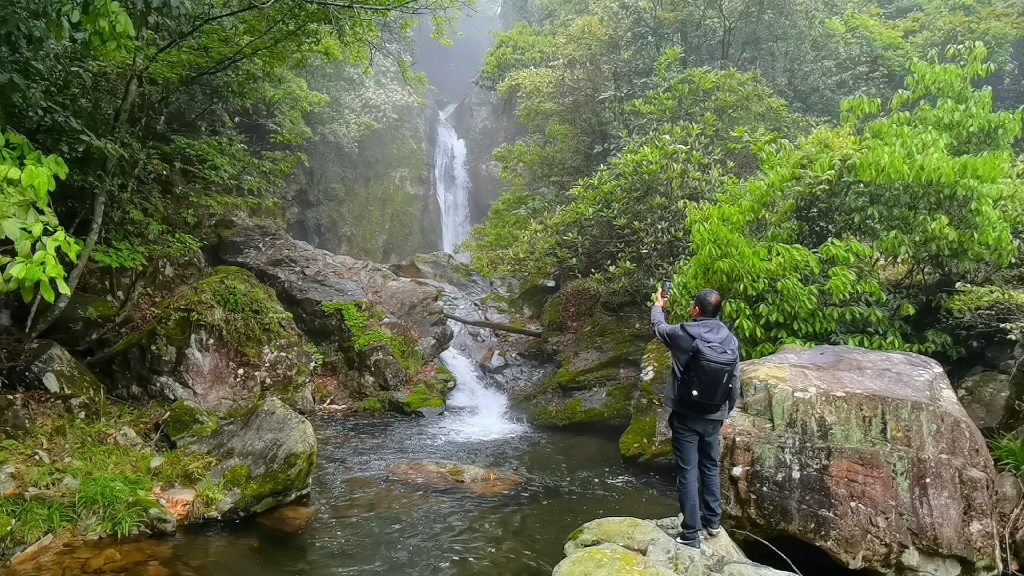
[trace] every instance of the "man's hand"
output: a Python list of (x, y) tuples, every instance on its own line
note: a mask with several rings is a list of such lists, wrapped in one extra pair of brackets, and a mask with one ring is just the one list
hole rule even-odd
[(729, 431), (729, 426), (727, 421), (723, 421), (723, 424), (720, 430), (720, 434), (725, 434)]
[(663, 308), (667, 302), (668, 298), (663, 296), (663, 292), (661, 288), (659, 288), (655, 299), (655, 305)]

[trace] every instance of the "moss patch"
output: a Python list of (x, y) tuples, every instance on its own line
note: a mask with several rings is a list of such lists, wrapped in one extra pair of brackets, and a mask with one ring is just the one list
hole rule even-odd
[(634, 387), (632, 383), (609, 387), (605, 392), (605, 400), (600, 406), (592, 407), (586, 407), (580, 398), (572, 398), (564, 402), (557, 401), (550, 405), (541, 407), (532, 413), (530, 420), (536, 425), (545, 426), (562, 427), (577, 424), (622, 421), (628, 420), (630, 416), (630, 401)]
[(408, 373), (412, 374), (418, 371), (423, 361), (416, 346), (406, 338), (387, 332), (377, 324), (385, 317), (384, 311), (366, 300), (355, 302), (324, 302), (320, 308), (327, 316), (341, 317), (352, 338), (352, 347), (358, 352), (375, 343), (382, 342), (387, 344), (395, 358)]
[(222, 477), (224, 489), (228, 489), (241, 488), (251, 479), (251, 471), (248, 466), (241, 464), (234, 466), (224, 473)]
[(303, 489), (316, 464), (316, 452), (311, 452), (303, 454), (292, 454), (280, 467), (265, 474), (250, 478), (241, 485), (242, 499), (247, 507), (253, 507), (254, 511), (258, 512), (262, 511), (260, 504), (266, 499), (276, 495), (292, 493)]
[(425, 408), (445, 408), (445, 399), (430, 392), (425, 387), (417, 387), (407, 396), (402, 400), (402, 404), (411, 411), (415, 411)]
[(372, 397), (363, 401), (358, 408), (358, 412), (372, 413), (384, 411), (384, 405), (378, 397)]
[(124, 351), (151, 338), (153, 330), (160, 336), (174, 339), (184, 338), (195, 325), (200, 325), (219, 335), (234, 349), (252, 359), (256, 359), (265, 343), (279, 340), (294, 330), (290, 314), (284, 311), (272, 290), (258, 282), (251, 273), (237, 267), (223, 266), (209, 270), (200, 281), (183, 292), (160, 304), (153, 312), (153, 320), (147, 329), (126, 338), (115, 346), (115, 351)]
[(170, 407), (168, 414), (163, 423), (165, 432), (175, 441), (184, 438), (194, 439), (204, 437), (216, 430), (218, 423), (217, 418), (196, 405), (185, 401), (178, 401)]
[(642, 462), (649, 462), (656, 459), (671, 456), (672, 452), (671, 441), (667, 439), (660, 442), (656, 440), (656, 429), (657, 421), (656, 416), (638, 417), (634, 415), (630, 425), (620, 438), (619, 445), (620, 454), (624, 457), (630, 459), (637, 459)]

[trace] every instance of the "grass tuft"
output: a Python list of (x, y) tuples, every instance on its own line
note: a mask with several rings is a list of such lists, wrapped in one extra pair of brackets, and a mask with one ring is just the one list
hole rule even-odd
[(989, 440), (988, 445), (993, 458), (997, 466), (1004, 468), (1014, 473), (1019, 477), (1024, 477), (1024, 438), (1013, 434), (1005, 434), (996, 438)]

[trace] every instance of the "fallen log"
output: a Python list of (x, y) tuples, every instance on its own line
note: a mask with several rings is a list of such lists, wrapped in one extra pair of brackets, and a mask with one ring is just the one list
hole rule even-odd
[(464, 324), (477, 327), (523, 335), (538, 338), (544, 337), (542, 331), (519, 327), (508, 324), (499, 323), (482, 320), (476, 320), (464, 318), (445, 312), (445, 317), (451, 320)]

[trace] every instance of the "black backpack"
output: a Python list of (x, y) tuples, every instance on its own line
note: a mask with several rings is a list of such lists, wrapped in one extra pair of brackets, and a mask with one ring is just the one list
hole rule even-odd
[(690, 357), (683, 369), (683, 373), (677, 380), (676, 401), (687, 410), (697, 414), (708, 415), (717, 413), (729, 399), (732, 393), (732, 376), (739, 361), (738, 351), (728, 349), (717, 343), (709, 343), (694, 338)]

